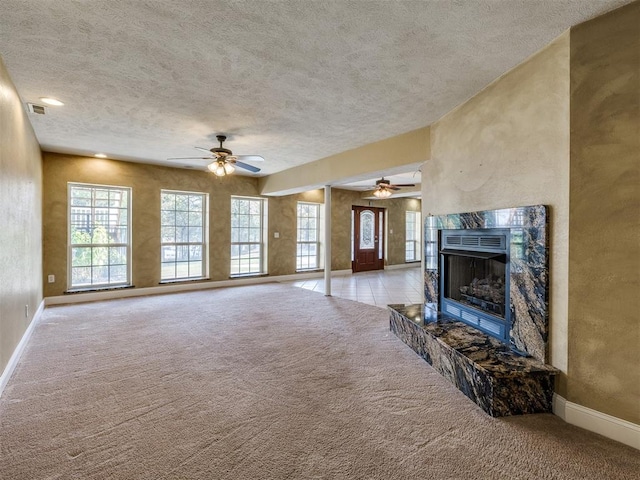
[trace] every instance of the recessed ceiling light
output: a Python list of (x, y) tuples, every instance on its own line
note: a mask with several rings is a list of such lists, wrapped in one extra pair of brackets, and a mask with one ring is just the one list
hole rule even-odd
[(54, 98), (48, 97), (40, 97), (40, 100), (44, 103), (53, 106), (62, 106), (65, 104), (64, 103)]
[(107, 158), (107, 155), (103, 153), (96, 153), (94, 156), (98, 158)]

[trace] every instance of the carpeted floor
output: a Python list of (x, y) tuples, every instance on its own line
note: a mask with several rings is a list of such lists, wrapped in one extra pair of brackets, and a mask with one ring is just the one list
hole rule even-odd
[(0, 400), (0, 479), (414, 479), (638, 479), (640, 456), (638, 451), (567, 424), (551, 414), (494, 419), (485, 414), (389, 332), (387, 310), (282, 285), (259, 285), (46, 308), (17, 369)]

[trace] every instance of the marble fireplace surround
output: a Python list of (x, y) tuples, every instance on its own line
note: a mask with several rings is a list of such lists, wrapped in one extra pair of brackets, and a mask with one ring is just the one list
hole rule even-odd
[[(425, 222), (425, 303), (416, 305), (390, 305), (390, 330), (488, 414), (494, 416), (516, 415), (551, 411), (554, 379), (559, 370), (545, 364), (548, 328), (548, 285), (547, 208), (542, 205), (426, 217)], [(511, 326), (508, 345), (463, 322), (452, 318), (439, 311), (440, 252), (439, 247), (440, 230), (453, 229), (486, 229), (491, 228), (510, 229), (509, 261)]]
[(494, 228), (509, 229), (510, 233), (510, 291), (511, 326), (508, 337), (511, 347), (527, 354), (542, 363), (546, 361), (548, 330), (548, 229), (547, 208), (544, 204), (511, 208), (433, 216), (425, 217), (425, 267), (424, 278), (425, 300), (425, 320), (431, 315), (435, 320), (439, 311), (440, 264), (439, 259), (439, 231), (447, 229), (489, 229)]

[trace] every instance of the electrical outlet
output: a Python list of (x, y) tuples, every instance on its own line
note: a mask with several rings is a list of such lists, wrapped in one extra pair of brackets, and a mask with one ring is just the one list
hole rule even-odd
[(274, 232), (274, 238), (280, 238), (280, 236), (279, 232)]
[(25, 318), (29, 318), (29, 305), (25, 305)]
[(55, 275), (48, 275), (48, 283), (54, 283), (55, 281)]

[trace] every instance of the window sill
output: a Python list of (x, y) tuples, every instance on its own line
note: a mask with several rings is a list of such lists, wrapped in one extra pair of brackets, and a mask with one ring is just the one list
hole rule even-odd
[(251, 277), (266, 277), (270, 275), (267, 273), (250, 273), (248, 274), (244, 274), (230, 275), (229, 278), (230, 279), (244, 278)]
[(324, 270), (325, 269), (317, 268), (313, 268), (311, 269), (300, 269), (296, 270), (296, 273), (306, 273), (323, 272)]
[(163, 280), (159, 282), (160, 285), (165, 284), (186, 283), (191, 282), (208, 281), (211, 279), (208, 277), (200, 277), (196, 278), (187, 278), (181, 279)]
[(135, 285), (120, 285), (118, 286), (92, 287), (82, 288), (70, 289), (64, 292), (64, 294), (73, 294), (93, 292), (106, 291), (118, 290), (123, 289), (135, 288)]

